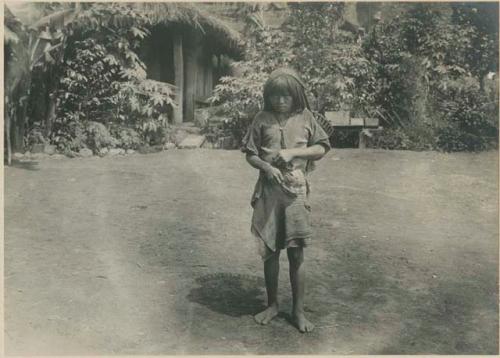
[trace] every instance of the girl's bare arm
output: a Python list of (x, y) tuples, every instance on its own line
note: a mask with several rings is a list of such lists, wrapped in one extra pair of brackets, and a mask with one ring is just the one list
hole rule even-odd
[(265, 173), (268, 179), (274, 179), (276, 182), (281, 183), (283, 179), (283, 176), (280, 170), (276, 168), (267, 162), (263, 160), (258, 156), (253, 154), (247, 154), (246, 157), (247, 162), (253, 167), (262, 171)]
[(280, 151), (278, 155), (278, 159), (283, 161), (287, 163), (294, 158), (299, 158), (309, 160), (316, 160), (320, 159), (325, 155), (326, 151), (325, 147), (319, 144), (316, 144), (309, 147), (303, 148), (298, 148), (284, 149)]

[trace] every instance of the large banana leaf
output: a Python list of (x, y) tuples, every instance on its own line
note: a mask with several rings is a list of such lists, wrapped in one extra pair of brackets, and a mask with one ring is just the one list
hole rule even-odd
[(4, 28), (4, 40), (5, 44), (12, 44), (10, 43), (16, 44), (19, 42), (19, 38), (17, 34), (9, 29), (6, 25)]
[(43, 17), (30, 26), (31, 29), (39, 30), (47, 26), (52, 26), (57, 28), (61, 28), (66, 26), (71, 23), (74, 19), (76, 14), (74, 9), (65, 9), (67, 10), (62, 10), (52, 14)]

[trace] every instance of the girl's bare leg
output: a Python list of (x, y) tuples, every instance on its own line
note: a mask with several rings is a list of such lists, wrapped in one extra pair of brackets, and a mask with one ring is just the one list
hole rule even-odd
[(265, 325), (269, 323), (272, 319), (278, 315), (278, 306), (277, 295), (278, 289), (279, 267), (279, 251), (275, 251), (277, 252), (267, 259), (264, 263), (264, 269), (266, 288), (268, 300), (268, 307), (263, 311), (254, 316), (255, 321), (260, 324)]
[(289, 261), (289, 269), (290, 279), (292, 290), (293, 304), (292, 319), (301, 333), (310, 332), (314, 329), (314, 325), (306, 319), (303, 308), (305, 292), (305, 270), (303, 265), (304, 258), (303, 249), (301, 246), (296, 248), (291, 248), (287, 249), (287, 253)]

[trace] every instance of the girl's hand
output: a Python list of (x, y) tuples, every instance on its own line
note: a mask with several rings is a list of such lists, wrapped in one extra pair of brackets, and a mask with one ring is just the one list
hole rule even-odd
[(266, 177), (268, 180), (278, 182), (276, 183), (281, 184), (283, 181), (284, 180), (283, 175), (280, 170), (270, 165), (266, 168), (265, 173)]
[(286, 163), (287, 165), (294, 157), (295, 156), (292, 149), (283, 149), (279, 151), (275, 159), (275, 160), (278, 165), (278, 166), (282, 166), (286, 167)]

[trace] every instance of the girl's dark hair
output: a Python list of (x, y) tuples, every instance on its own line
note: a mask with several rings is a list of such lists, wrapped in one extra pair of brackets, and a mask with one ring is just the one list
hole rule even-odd
[(273, 111), (273, 108), (271, 104), (270, 97), (274, 95), (288, 95), (292, 97), (293, 103), (292, 111), (301, 111), (305, 109), (310, 109), (303, 85), (295, 76), (285, 73), (281, 73), (275, 76), (271, 75), (264, 85), (263, 98), (264, 96), (264, 111)]

